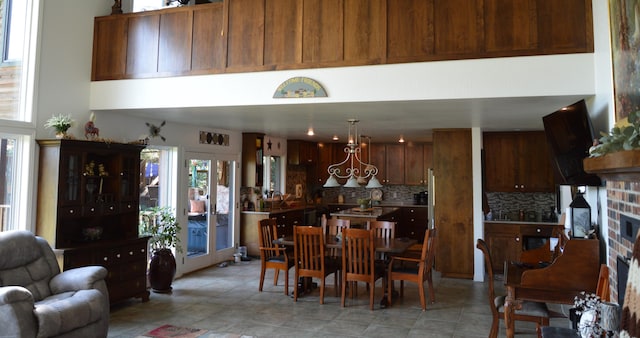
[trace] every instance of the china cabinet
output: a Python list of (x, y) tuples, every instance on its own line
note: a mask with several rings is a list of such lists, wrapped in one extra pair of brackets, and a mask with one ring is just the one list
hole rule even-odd
[(36, 225), (36, 233), (47, 240), (55, 250), (63, 270), (89, 265), (103, 265), (110, 271), (106, 280), (111, 303), (137, 296), (148, 301), (149, 293), (146, 286), (147, 238), (138, 235), (138, 207), (140, 172), (140, 151), (145, 147), (138, 145), (61, 139), (57, 140), (37, 140), (40, 147)]

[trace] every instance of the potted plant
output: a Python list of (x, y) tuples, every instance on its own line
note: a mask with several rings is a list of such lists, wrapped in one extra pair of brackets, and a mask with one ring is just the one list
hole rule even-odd
[(140, 212), (139, 233), (144, 236), (150, 236), (149, 243), (150, 251), (152, 255), (149, 263), (148, 276), (150, 286), (154, 292), (163, 293), (171, 292), (171, 285), (176, 273), (176, 262), (171, 247), (175, 248), (176, 252), (182, 252), (178, 235), (181, 230), (172, 208), (164, 206), (165, 207), (153, 207)]
[(66, 115), (58, 114), (60, 115), (55, 115), (50, 118), (46, 121), (44, 125), (46, 128), (50, 128), (54, 130), (57, 138), (64, 138), (66, 135), (68, 130), (72, 125), (74, 121), (73, 120), (70, 115)]

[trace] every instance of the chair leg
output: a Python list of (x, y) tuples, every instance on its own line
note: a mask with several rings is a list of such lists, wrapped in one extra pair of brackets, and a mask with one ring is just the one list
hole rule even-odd
[(498, 334), (499, 324), (499, 318), (498, 318), (494, 316), (492, 323), (491, 332), (490, 330), (489, 338), (497, 338)]
[(347, 288), (346, 275), (343, 273), (342, 272), (341, 279), (342, 277), (341, 290), (342, 288), (341, 295), (341, 306), (344, 307), (345, 307), (346, 290)]
[[(294, 288), (294, 301), (297, 302), (298, 292), (299, 287), (296, 285)], [(296, 267), (296, 271), (294, 275), (296, 281), (299, 281), (299, 275)]]
[(289, 275), (289, 269), (285, 270), (285, 283), (284, 294), (287, 295), (288, 295), (289, 276)]
[(435, 303), (435, 294), (433, 285), (432, 276), (432, 275), (430, 271), (427, 277), (429, 292), (430, 297), (430, 301), (431, 303)]
[(419, 283), (418, 287), (419, 289), (419, 294), (422, 311), (426, 311), (426, 300), (424, 287), (424, 283)]
[(275, 268), (277, 269), (274, 269), (274, 287), (275, 285), (276, 287), (277, 283), (279, 276), (279, 269)]
[(261, 268), (260, 280), (259, 287), (259, 291), (262, 292), (263, 288), (265, 273), (266, 268), (264, 267)]
[(392, 301), (393, 283), (394, 283), (391, 277), (391, 273), (389, 271), (388, 274), (388, 281), (386, 286), (387, 288), (387, 306), (391, 306), (392, 305)]
[(400, 297), (404, 297), (404, 280), (401, 280), (400, 283)]
[(324, 304), (324, 300), (325, 286), (325, 281), (326, 277), (321, 279), (320, 297), (320, 304)]
[(371, 282), (370, 291), (370, 310), (374, 311), (374, 304), (375, 286), (375, 280), (372, 284)]

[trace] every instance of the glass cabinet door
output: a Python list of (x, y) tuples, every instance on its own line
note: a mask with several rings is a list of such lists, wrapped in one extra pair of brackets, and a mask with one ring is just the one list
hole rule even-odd
[(79, 152), (64, 152), (61, 153), (59, 185), (59, 204), (69, 206), (82, 204), (82, 200), (83, 196), (82, 191), (82, 171), (83, 155)]

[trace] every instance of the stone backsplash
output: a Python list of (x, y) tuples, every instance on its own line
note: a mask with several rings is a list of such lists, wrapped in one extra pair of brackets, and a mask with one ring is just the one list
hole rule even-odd
[(549, 212), (556, 212), (556, 193), (522, 193), (516, 192), (512, 193), (494, 192), (487, 192), (486, 195), (488, 207), (492, 212), (493, 219), (498, 220), (512, 220), (517, 221), (521, 210), (526, 214), (534, 212), (538, 219), (549, 219)]

